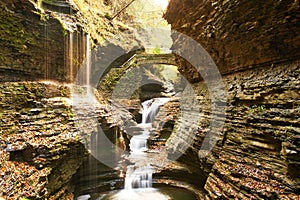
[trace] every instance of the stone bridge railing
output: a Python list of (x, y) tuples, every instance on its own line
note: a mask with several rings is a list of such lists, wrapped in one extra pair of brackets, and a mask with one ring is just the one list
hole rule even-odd
[(177, 65), (177, 64), (175, 60), (175, 55), (171, 53), (169, 54), (136, 54), (135, 56), (136, 60), (136, 64), (140, 65), (145, 64), (162, 64), (173, 65)]
[(175, 60), (175, 55), (171, 53), (169, 54), (135, 54), (129, 59), (121, 66), (120, 67), (127, 69), (128, 69), (133, 66), (137, 66), (145, 64), (160, 64), (173, 65), (177, 65), (176, 61)]

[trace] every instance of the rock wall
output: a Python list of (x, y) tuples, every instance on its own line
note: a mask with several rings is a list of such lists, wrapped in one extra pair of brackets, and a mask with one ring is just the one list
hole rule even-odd
[[(0, 17), (1, 52), (0, 59), (1, 64), (0, 68), (1, 76), (1, 81), (31, 80), (38, 79), (48, 79), (64, 81), (71, 81), (84, 59), (86, 52), (86, 38), (87, 40), (86, 26), (83, 20), (79, 15), (78, 9), (74, 8), (67, 4), (69, 10), (73, 9), (73, 13), (69, 14), (61, 13), (54, 10), (45, 10), (40, 6), (41, 2), (35, 2), (24, 0), (0, 1), (1, 12)], [(59, 9), (60, 5), (54, 7)]]
[[(199, 102), (199, 113), (193, 111), (190, 107), (191, 102), (182, 102), (181, 108), (190, 114), (190, 118), (180, 117), (170, 138), (167, 143), (169, 158), (175, 158), (182, 153), (178, 160), (194, 173), (198, 174), (199, 183), (205, 190), (207, 199), (299, 199), (299, 159), (300, 155), (299, 142), (299, 82), (300, 78), (299, 47), (299, 37), (300, 33), (298, 16), (299, 10), (299, 1), (266, 1), (262, 2), (244, 1), (183, 1), (171, 0), (165, 17), (176, 31), (185, 34), (201, 44), (209, 53), (217, 65), (223, 77), (227, 99), (227, 105), (225, 123), (222, 130), (213, 130), (219, 137), (217, 143), (207, 156), (203, 158), (199, 157), (199, 151), (202, 145), (205, 135), (211, 131), (209, 126), (212, 119), (212, 106), (223, 102), (212, 101), (207, 85), (193, 67), (183, 59), (178, 57), (179, 65), (179, 71), (188, 78)], [(193, 47), (187, 46), (187, 41), (173, 33), (174, 48), (181, 47), (187, 51), (193, 56)], [(190, 141), (192, 145), (185, 151), (183, 147)], [(199, 118), (199, 122), (195, 124), (193, 118)]]
[[(89, 79), (91, 85), (96, 88), (99, 82), (103, 81), (103, 77), (110, 68), (120, 66), (130, 58), (136, 51), (145, 51), (141, 43), (138, 39), (134, 31), (134, 28), (139, 26), (126, 11), (121, 12), (118, 16), (113, 19), (111, 18), (126, 6), (131, 1), (127, 0), (118, 1), (116, 0), (105, 0), (97, 1), (73, 0), (73, 1), (78, 7), (84, 18), (87, 22), (92, 43), (93, 51), (91, 52), (90, 81)], [(82, 67), (79, 73), (85, 73), (86, 69)]]
[[(203, 46), (213, 59), (219, 68), (220, 72), (223, 74), (246, 69), (268, 63), (272, 63), (299, 58), (300, 54), (299, 48), (300, 44), (300, 40), (299, 1), (290, 0), (284, 1), (269, 0), (264, 2), (258, 1), (239, 1), (193, 0), (171, 0), (167, 12), (164, 16), (171, 25), (172, 29), (184, 34), (192, 38)], [(173, 34), (174, 45), (184, 48), (186, 41), (182, 40), (178, 35)], [(195, 74), (191, 67), (183, 63), (179, 69), (185, 74)], [(188, 47), (185, 51), (193, 51), (192, 47)], [(194, 80), (199, 80), (199, 77), (194, 77)]]
[[(284, 64), (265, 67), (259, 70), (242, 72), (224, 77), (227, 95), (227, 107), (225, 124), (222, 130), (218, 130), (220, 136), (216, 145), (207, 157), (200, 159), (198, 154), (204, 138), (208, 132), (211, 119), (211, 105), (215, 103), (211, 101), (205, 83), (194, 84), (194, 90), (197, 94), (200, 106), (200, 114), (193, 117), (199, 117), (199, 125), (191, 124), (189, 118), (180, 118), (171, 137), (167, 143), (170, 159), (180, 153), (184, 154), (179, 158), (179, 162), (183, 163), (192, 171), (199, 174), (198, 181), (203, 184), (210, 198), (215, 199), (222, 198), (226, 199), (237, 197), (243, 199), (259, 198), (280, 199), (285, 198), (289, 199), (298, 198), (299, 184), (299, 149), (299, 74), (300, 66), (298, 62), (290, 64)], [(192, 146), (186, 151), (180, 150), (190, 138), (193, 138)], [(182, 107), (183, 112), (191, 112), (188, 107)]]
[[(7, 81), (32, 80), (48, 79), (69, 82), (77, 81), (85, 84), (87, 80), (82, 78), (84, 73), (86, 73), (87, 56), (91, 56), (92, 63), (91, 72), (91, 83), (95, 86), (103, 71), (107, 67), (120, 57), (128, 53), (142, 48), (142, 46), (133, 33), (132, 28), (125, 24), (127, 22), (132, 23), (131, 18), (127, 14), (121, 13), (118, 19), (112, 21), (109, 17), (114, 11), (110, 10), (112, 6), (112, 2), (98, 1), (90, 4), (88, 1), (78, 0), (68, 1), (50, 0), (38, 0), (34, 1), (24, 0), (10, 0), (0, 2), (1, 13), (0, 16), (0, 33), (1, 39), (0, 44), (2, 48), (0, 59), (1, 64), (0, 69), (0, 81)], [(128, 1), (124, 1), (117, 6), (121, 9)], [(87, 49), (91, 50), (97, 46), (95, 51), (89, 55)], [(124, 19), (124, 23), (120, 21)]]
[[(71, 99), (71, 89), (69, 86), (52, 83), (36, 82), (16, 82), (12, 83), (2, 83), (0, 89), (0, 109), (1, 113), (0, 136), (0, 153), (1, 157), (0, 164), (1, 168), (0, 177), (0, 196), (9, 199), (17, 199), (22, 197), (32, 199), (65, 199), (72, 198), (73, 194), (73, 186), (70, 182), (72, 177), (88, 155), (88, 151), (91, 147), (95, 133), (99, 124), (94, 122), (101, 122), (100, 125), (109, 139), (116, 141), (114, 132), (123, 133), (119, 130), (122, 125), (122, 120), (116, 120), (113, 116), (110, 106), (96, 93), (99, 98), (99, 102), (92, 109), (85, 104), (79, 96), (74, 96), (74, 93), (82, 95), (91, 103), (91, 99), (85, 96), (86, 92), (85, 88), (77, 87), (72, 89), (73, 94)], [(128, 119), (126, 112), (119, 115)], [(119, 145), (124, 146), (121, 140)]]
[(1, 84), (1, 126), (0, 130), (1, 152), (1, 177), (0, 196), (10, 199), (16, 199), (22, 197), (43, 199), (53, 195), (54, 199), (70, 195), (66, 185), (68, 181), (76, 171), (83, 159), (86, 151), (84, 147), (75, 136), (71, 138), (70, 131), (75, 129), (74, 125), (70, 122), (72, 114), (71, 108), (67, 100), (70, 95), (70, 91), (68, 87), (42, 83), (28, 82), (22, 82), (18, 83), (7, 83)]
[[(102, 95), (94, 91), (100, 103), (95, 103), (92, 108), (84, 103), (73, 107), (70, 87), (51, 82), (22, 82), (26, 80), (50, 79), (62, 82), (72, 82), (76, 79), (79, 83), (86, 83), (87, 52), (89, 43), (91, 49), (95, 44), (105, 46), (105, 39), (109, 40), (114, 34), (121, 33), (107, 43), (123, 55), (129, 52), (134, 47), (138, 46), (134, 37), (123, 30), (128, 30), (125, 25), (119, 22), (109, 20), (105, 12), (110, 7), (102, 1), (91, 5), (86, 1), (77, 0), (71, 1), (45, 1), (10, 0), (0, 2), (0, 44), (2, 48), (0, 54), (0, 81), (2, 82), (0, 90), (0, 108), (1, 112), (0, 137), (1, 170), (0, 187), (0, 198), (13, 199), (23, 198), (36, 199), (72, 199), (74, 187), (70, 180), (80, 166), (91, 146), (96, 145), (93, 139), (100, 125), (112, 143), (117, 143), (122, 148), (126, 149), (126, 139), (124, 134), (123, 141), (116, 141), (121, 136), (114, 133), (123, 134), (125, 123), (133, 123), (131, 116), (127, 111), (120, 111), (118, 120), (113, 117), (112, 108)], [(80, 94), (74, 99), (92, 102), (89, 95), (86, 99), (89, 89), (80, 87), (75, 87), (73, 93)], [(109, 54), (116, 51), (99, 51), (91, 55), (96, 61), (98, 55), (103, 56), (102, 52)], [(120, 34), (124, 40), (118, 43)], [(99, 62), (92, 74), (100, 67)], [(114, 61), (117, 57), (108, 61)]]

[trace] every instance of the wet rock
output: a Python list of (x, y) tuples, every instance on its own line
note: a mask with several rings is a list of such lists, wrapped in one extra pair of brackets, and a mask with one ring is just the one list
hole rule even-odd
[[(2, 64), (0, 68), (0, 81), (16, 81), (29, 80), (52, 79), (63, 81), (70, 81), (77, 72), (79, 65), (83, 62), (84, 56), (78, 56), (86, 53), (86, 48), (77, 48), (77, 46), (83, 46), (86, 42), (86, 35), (85, 31), (87, 26), (83, 19), (80, 15), (64, 14), (49, 10), (45, 7), (40, 7), (43, 1), (33, 1), (24, 0), (10, 1), (1, 1), (0, 5), (1, 15), (0, 13), (1, 28), (0, 33), (3, 37), (1, 44), (3, 53), (0, 58)], [(65, 10), (72, 11), (72, 6), (66, 1), (60, 1), (65, 3)], [(71, 61), (65, 57), (70, 55), (70, 47), (73, 53)], [(73, 67), (73, 74), (65, 69)]]
[[(70, 87), (62, 87), (54, 83), (24, 82), (6, 83), (1, 84), (0, 89), (1, 102), (5, 105), (0, 107), (2, 118), (2, 122), (0, 128), (0, 141), (1, 165), (2, 169), (0, 189), (1, 195), (10, 199), (14, 199), (22, 197), (33, 198), (67, 198), (67, 196), (72, 195), (72, 188), (69, 183), (72, 177), (80, 166), (83, 160), (88, 154), (88, 150), (92, 140), (91, 136), (97, 131), (98, 122), (100, 121), (104, 132), (111, 141), (116, 142), (117, 138), (116, 132), (123, 134), (120, 127), (124, 126), (123, 120), (118, 120), (113, 117), (112, 108), (107, 101), (103, 100), (99, 94), (95, 95), (99, 97), (99, 102), (91, 105), (83, 103), (73, 105), (71, 100), (62, 94), (61, 90), (71, 90)], [(128, 112), (120, 111), (120, 119), (127, 119), (128, 123), (132, 117)], [(35, 100), (29, 105), (23, 101), (29, 96)], [(123, 146), (126, 150), (126, 140), (119, 146)], [(20, 103), (22, 107), (20, 112), (19, 108)], [(122, 138), (126, 137), (125, 133)], [(19, 99), (20, 96), (24, 97)]]

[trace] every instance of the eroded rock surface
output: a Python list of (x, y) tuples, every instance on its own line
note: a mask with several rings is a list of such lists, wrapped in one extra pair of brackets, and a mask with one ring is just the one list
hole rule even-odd
[[(96, 93), (99, 98), (96, 103), (93, 103), (93, 109), (85, 104), (80, 96), (81, 94), (89, 102), (94, 101), (90, 96), (86, 97), (86, 87), (75, 86), (71, 95), (71, 87), (66, 85), (58, 85), (54, 83), (32, 82), (16, 82), (14, 83), (3, 83), (1, 86), (1, 127), (0, 131), (1, 173), (0, 195), (8, 199), (16, 199), (21, 197), (45, 199), (45, 198), (58, 199), (62, 199), (71, 198), (73, 190), (69, 182), (87, 155), (93, 144), (93, 137), (97, 133), (99, 124), (109, 139), (113, 140), (115, 136), (115, 130), (122, 126), (122, 121), (113, 117), (112, 107)], [(118, 143), (126, 149), (125, 141)], [(126, 113), (121, 112), (120, 114), (123, 118), (126, 117)], [(76, 92), (77, 96), (73, 97)]]
[[(222, 74), (229, 73), (234, 71), (243, 70), (263, 64), (295, 59), (299, 58), (300, 54), (299, 45), (300, 40), (299, 33), (300, 29), (299, 12), (299, 1), (290, 0), (284, 1), (269, 0), (264, 2), (258, 1), (241, 1), (237, 0), (233, 1), (200, 0), (171, 0), (167, 12), (164, 16), (171, 25), (173, 30), (182, 33), (198, 42), (203, 46), (213, 59)], [(178, 34), (173, 34), (174, 47), (182, 48), (192, 56), (195, 46), (186, 46), (187, 41)], [(185, 63), (180, 58), (181, 62), (179, 70), (191, 80), (197, 80), (201, 79), (192, 67)]]
[(85, 58), (86, 50), (87, 26), (78, 9), (69, 4), (65, 5), (67, 10), (74, 11), (71, 13), (61, 13), (56, 10), (44, 10), (41, 6), (41, 2), (30, 1), (26, 0), (10, 0), (0, 2), (0, 6), (1, 12), (0, 17), (1, 53), (0, 57), (1, 65), (0, 69), (1, 75), (1, 81), (14, 81), (25, 80), (48, 79), (53, 79), (63, 81), (70, 81), (72, 76), (76, 73), (78, 69)]
[[(197, 174), (200, 183), (205, 189), (207, 199), (296, 199), (300, 198), (299, 193), (299, 160), (299, 82), (300, 78), (299, 63), (299, 21), (297, 16), (299, 12), (299, 1), (266, 1), (262, 2), (232, 1), (182, 1), (172, 0), (165, 15), (174, 30), (185, 34), (201, 44), (211, 56), (221, 72), (226, 94), (225, 102), (218, 102), (211, 99), (207, 84), (191, 64), (178, 57), (179, 71), (191, 82), (200, 106), (194, 109), (189, 108), (192, 102), (187, 101), (182, 109), (189, 113), (190, 118), (181, 117), (175, 125), (175, 131), (167, 143), (169, 158), (176, 158), (180, 155), (178, 161)], [(219, 136), (217, 143), (207, 156), (203, 158), (199, 154), (205, 135), (212, 130)], [(227, 104), (225, 123), (222, 129), (217, 130), (209, 126), (212, 120), (218, 121), (222, 120), (222, 116), (212, 110), (213, 105), (224, 105)], [(193, 47), (189, 46), (186, 39), (175, 32), (172, 37), (174, 42), (174, 49), (180, 47), (190, 53), (190, 57), (195, 56)], [(193, 144), (185, 151), (184, 147), (188, 143)], [(194, 124), (194, 118), (199, 118), (198, 122)]]

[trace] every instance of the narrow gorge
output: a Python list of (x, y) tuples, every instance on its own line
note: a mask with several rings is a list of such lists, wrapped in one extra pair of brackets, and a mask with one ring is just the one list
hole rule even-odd
[(0, 0), (0, 186), (0, 200), (8, 199), (31, 200), (35, 199), (118, 200), (152, 199), (163, 200), (262, 199), (300, 199), (300, 0), (268, 0), (264, 1), (250, 0), (88, 0)]

